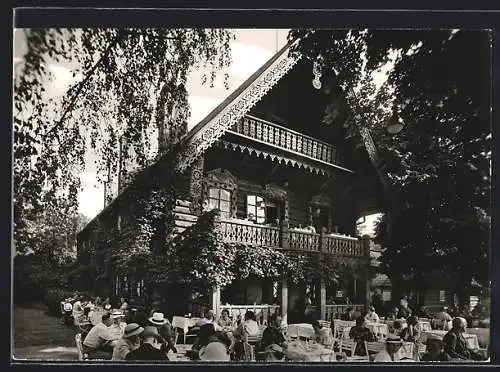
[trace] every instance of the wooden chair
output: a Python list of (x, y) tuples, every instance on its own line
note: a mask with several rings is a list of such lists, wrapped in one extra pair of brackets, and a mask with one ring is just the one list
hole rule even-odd
[(197, 333), (188, 334), (189, 330), (189, 329), (186, 318), (178, 316), (174, 316), (172, 320), (172, 328), (174, 331), (174, 345), (176, 345), (178, 340), (179, 333), (178, 332), (179, 328), (182, 331), (183, 335), (183, 343), (186, 344), (186, 339), (189, 337), (197, 337)]
[(340, 339), (339, 342), (339, 351), (340, 353), (345, 352), (350, 354), (347, 356), (354, 356), (356, 347), (356, 342), (350, 339)]
[(321, 327), (326, 328), (331, 328), (331, 323), (330, 321), (322, 320), (318, 320), (318, 324), (319, 323)]
[(375, 342), (369, 342), (365, 341), (364, 343), (366, 352), (367, 352), (367, 355), (374, 354), (375, 354), (385, 349), (385, 342), (373, 341)]

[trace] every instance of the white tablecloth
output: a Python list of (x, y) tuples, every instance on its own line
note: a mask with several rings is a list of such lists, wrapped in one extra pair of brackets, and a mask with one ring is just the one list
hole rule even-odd
[(335, 354), (333, 350), (325, 347), (318, 343), (308, 343), (301, 341), (292, 341), (287, 343), (284, 352), (285, 355), (288, 359), (296, 361), (323, 362), (336, 361)]
[(289, 324), (287, 330), (287, 334), (291, 337), (296, 337), (311, 338), (314, 334), (314, 330), (311, 324), (305, 323), (300, 323), (298, 324)]
[(387, 337), (389, 333), (389, 329), (387, 324), (381, 323), (375, 323), (369, 322), (371, 323), (366, 323), (366, 327), (372, 331), (378, 339), (379, 338), (385, 338)]
[[(469, 348), (475, 350), (479, 348), (479, 344), (477, 335), (474, 334), (464, 333), (464, 337), (467, 342)], [(448, 331), (440, 330), (433, 330), (429, 331), (426, 331), (422, 332), (423, 336), (422, 338), (422, 342), (425, 342), (429, 334), (433, 334), (438, 336), (442, 338), (448, 333)]]
[(175, 328), (180, 328), (186, 333), (188, 332), (189, 328), (196, 326), (196, 324), (202, 319), (200, 318), (189, 318), (181, 316), (174, 316), (172, 320), (172, 327)]

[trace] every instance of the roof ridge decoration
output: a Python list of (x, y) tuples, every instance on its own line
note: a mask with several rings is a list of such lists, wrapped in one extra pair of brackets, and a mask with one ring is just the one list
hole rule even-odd
[(205, 151), (221, 138), (226, 131), (235, 123), (239, 120), (266, 94), (270, 91), (279, 80), (298, 62), (301, 57), (292, 57), (287, 54), (288, 46), (278, 58), (274, 61), (247, 87), (241, 92), (219, 112), (190, 139), (185, 151), (180, 152), (176, 168), (179, 172), (183, 172)]

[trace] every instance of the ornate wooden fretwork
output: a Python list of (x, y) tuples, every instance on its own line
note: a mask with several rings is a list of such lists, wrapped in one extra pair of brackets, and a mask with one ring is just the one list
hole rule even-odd
[(229, 128), (246, 114), (300, 59), (297, 57), (292, 57), (288, 56), (288, 49), (285, 49), (279, 57), (259, 76), (231, 102), (211, 120), (197, 133), (193, 137), (189, 142), (186, 149), (179, 154), (177, 165), (177, 170), (182, 172), (188, 168), (203, 152), (214, 144), (225, 132)]
[(192, 166), (191, 168), (190, 191), (191, 198), (192, 202), (190, 205), (190, 209), (194, 214), (198, 214), (202, 211), (203, 193), (203, 183), (204, 161), (204, 157), (200, 156)]

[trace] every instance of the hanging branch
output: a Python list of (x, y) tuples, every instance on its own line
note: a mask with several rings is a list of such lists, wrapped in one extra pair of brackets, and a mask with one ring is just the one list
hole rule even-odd
[(68, 105), (65, 109), (61, 117), (52, 128), (51, 128), (42, 136), (45, 138), (61, 125), (64, 121), (68, 113), (75, 103), (83, 88), (99, 66), (103, 63), (103, 61), (107, 58), (111, 51), (116, 45), (124, 36), (126, 32), (119, 31), (117, 36), (111, 41), (106, 49), (99, 59), (92, 67), (87, 73), (83, 80), (79, 84)]

